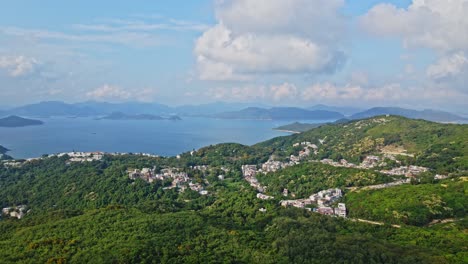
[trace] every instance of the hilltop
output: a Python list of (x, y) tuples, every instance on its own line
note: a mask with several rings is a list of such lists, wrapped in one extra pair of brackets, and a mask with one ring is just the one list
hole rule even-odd
[(409, 118), (416, 119), (422, 119), (430, 121), (439, 122), (454, 122), (467, 121), (468, 119), (451, 113), (429, 109), (424, 110), (420, 111), (414, 110), (395, 107), (375, 107), (362, 112), (357, 113), (351, 116), (350, 119), (361, 119), (368, 118), (376, 116), (385, 115), (397, 115)]
[(7, 116), (9, 117), (1, 118), (0, 121), (0, 127), (21, 127), (38, 125), (42, 125), (43, 123), (42, 121), (38, 120), (28, 119), (17, 116)]

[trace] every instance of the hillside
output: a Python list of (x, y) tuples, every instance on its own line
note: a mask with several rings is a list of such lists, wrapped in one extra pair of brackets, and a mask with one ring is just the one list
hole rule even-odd
[(397, 115), (409, 118), (416, 119), (422, 119), (430, 121), (439, 122), (455, 122), (466, 121), (467, 119), (463, 117), (447, 112), (439, 111), (428, 109), (420, 111), (414, 110), (395, 107), (375, 107), (359, 113), (354, 114), (349, 118), (354, 119), (362, 119), (376, 116), (385, 115)]
[(228, 119), (240, 119), (263, 120), (324, 120), (339, 119), (344, 117), (343, 115), (337, 112), (318, 110), (312, 111), (304, 109), (291, 107), (277, 107), (268, 109), (255, 107), (250, 107), (239, 111), (227, 112), (222, 113), (213, 115), (217, 118)]
[(277, 138), (261, 143), (255, 146), (272, 148), (275, 154), (283, 157), (288, 156), (296, 151), (293, 147), (293, 143), (307, 141), (319, 146), (318, 154), (311, 156), (317, 159), (330, 158), (334, 160), (344, 159), (354, 162), (361, 162), (366, 155), (378, 155), (383, 156), (385, 153), (400, 157), (401, 161), (428, 167), (435, 169), (441, 173), (463, 171), (468, 170), (468, 125), (450, 124), (442, 124), (421, 120), (414, 120), (396, 116), (382, 116), (339, 124), (327, 124), (303, 133), (286, 137)]
[(29, 126), (42, 125), (43, 123), (42, 121), (38, 120), (28, 119), (17, 116), (7, 116), (9, 117), (1, 118), (0, 121), (0, 127), (22, 127)]
[[(342, 263), (344, 258), (351, 263), (462, 263), (468, 256), (466, 242), (466, 189), (468, 125), (448, 125), (394, 116), (382, 116), (368, 119), (337, 124), (327, 124), (300, 134), (277, 138), (251, 146), (229, 143), (209, 146), (174, 157), (150, 157), (139, 155), (106, 155), (89, 161), (72, 159), (69, 155), (44, 157), (36, 160), (0, 164), (0, 207), (24, 211), (19, 219), (3, 215), (0, 221), (0, 258), (4, 263), (83, 262), (128, 263), (209, 263), (213, 262), (258, 263)], [(346, 203), (348, 218), (326, 216), (313, 212), (314, 203), (300, 209), (281, 205), (284, 199), (302, 199), (327, 188), (340, 188), (344, 194), (332, 203)], [(337, 160), (344, 158), (357, 163), (370, 154), (395, 156), (395, 160), (372, 167), (345, 167), (340, 164), (322, 164), (321, 159), (330, 158)], [(389, 183), (407, 178), (403, 175), (388, 175), (380, 171), (389, 167), (415, 164), (423, 165), (431, 169), (398, 186), (388, 187)], [(244, 165), (257, 169), (255, 182), (246, 174)], [(259, 198), (259, 189), (251, 183), (264, 185), (267, 198)], [(435, 173), (447, 173), (448, 180), (435, 180)], [(133, 176), (144, 170), (152, 175)], [(304, 147), (313, 149), (305, 155)], [(383, 189), (369, 189), (380, 184)]]

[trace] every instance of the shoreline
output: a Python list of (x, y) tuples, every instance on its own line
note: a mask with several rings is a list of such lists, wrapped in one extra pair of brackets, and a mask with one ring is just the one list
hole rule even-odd
[(302, 132), (295, 131), (291, 130), (287, 130), (277, 129), (273, 128), (273, 130), (283, 132), (294, 134), (301, 134)]

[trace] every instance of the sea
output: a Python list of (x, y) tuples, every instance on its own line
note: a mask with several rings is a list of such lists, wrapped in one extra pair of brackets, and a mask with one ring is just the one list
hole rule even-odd
[[(158, 121), (150, 120), (97, 120), (93, 118), (77, 118), (56, 117), (41, 119), (45, 125), (14, 128), (0, 128), (0, 145), (12, 150), (6, 154), (18, 159), (22, 159), (39, 157), (45, 154), (53, 154), (74, 151), (92, 152), (96, 151), (130, 153), (145, 153), (163, 156), (174, 156), (184, 152), (219, 143), (238, 143), (246, 145), (252, 145), (275, 137), (289, 135), (289, 133), (275, 130), (273, 128), (293, 122), (292, 121), (258, 120), (231, 120), (195, 117), (186, 117), (179, 121), (162, 120)], [(334, 120), (293, 120), (308, 123), (320, 123), (329, 122)]]

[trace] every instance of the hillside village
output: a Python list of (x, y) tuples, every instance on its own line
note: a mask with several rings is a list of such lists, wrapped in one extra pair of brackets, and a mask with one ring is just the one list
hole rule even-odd
[[(273, 200), (274, 196), (267, 195), (267, 186), (262, 185), (255, 176), (259, 173), (267, 174), (306, 162), (318, 162), (337, 167), (372, 169), (390, 176), (397, 175), (404, 175), (408, 179), (398, 180), (394, 182), (363, 187), (369, 189), (380, 189), (410, 183), (409, 179), (429, 170), (428, 168), (416, 166), (401, 166), (385, 170), (377, 170), (386, 164), (383, 160), (388, 159), (400, 163), (393, 154), (385, 154), (381, 157), (374, 155), (366, 156), (360, 164), (356, 165), (343, 159), (338, 162), (330, 159), (311, 160), (310, 156), (317, 153), (319, 149), (318, 145), (324, 144), (326, 139), (319, 139), (316, 145), (307, 141), (294, 143), (293, 147), (302, 147), (297, 155), (290, 155), (288, 162), (276, 161), (273, 156), (266, 162), (259, 165), (241, 165), (242, 176), (257, 192), (257, 198), (263, 200)], [(155, 168), (127, 169), (128, 179), (135, 180), (140, 179), (148, 183), (152, 183), (156, 181), (170, 181), (170, 185), (163, 189), (170, 189), (177, 188), (181, 193), (188, 189), (203, 195), (210, 194), (205, 188), (209, 186), (209, 182), (205, 180), (203, 184), (197, 183), (181, 168), (164, 168), (158, 171)], [(286, 207), (290, 206), (309, 210), (320, 214), (344, 217), (347, 215), (345, 203), (338, 203), (336, 207), (332, 207), (343, 195), (342, 190), (338, 189), (321, 190), (315, 194), (311, 194), (308, 198), (292, 200), (280, 200), (279, 205)], [(105, 155), (118, 156), (127, 155), (125, 153), (81, 152), (68, 152), (55, 154), (23, 161), (3, 161), (2, 164), (7, 167), (18, 167), (25, 163), (52, 157), (69, 157), (68, 162), (89, 162), (102, 160)], [(3, 214), (20, 219), (26, 214), (25, 206), (3, 208)], [(204, 172), (210, 169), (208, 165), (191, 166), (189, 169)], [(296, 196), (285, 188), (282, 196)], [(434, 179), (446, 179), (447, 175), (436, 175)], [(138, 155), (149, 157), (159, 157), (154, 155), (142, 153)], [(224, 175), (217, 175), (220, 180), (224, 179)], [(191, 151), (190, 155), (194, 155), (195, 151)], [(176, 158), (180, 159), (180, 155)]]
[[(412, 178), (429, 171), (429, 168), (414, 165), (402, 166), (397, 157), (399, 153), (384, 153), (365, 156), (360, 164), (355, 164), (343, 159), (336, 161), (329, 159), (313, 159), (320, 150), (320, 146), (326, 144), (327, 136), (314, 142), (304, 141), (293, 143), (292, 147), (297, 150), (296, 155), (290, 155), (286, 161), (280, 161), (271, 156), (266, 162), (259, 164), (249, 164), (241, 165), (240, 169), (244, 180), (257, 191), (257, 198), (263, 200), (271, 200), (278, 198), (268, 194), (268, 186), (264, 185), (255, 177), (259, 174), (273, 173), (306, 162), (315, 162), (337, 167), (373, 170), (389, 176), (403, 176), (407, 179), (399, 178), (392, 182), (361, 187), (363, 189), (381, 189), (410, 183)], [(186, 172), (189, 170), (202, 172), (204, 176), (211, 168), (205, 164), (187, 168), (167, 167), (159, 170), (155, 167), (151, 168), (131, 168), (127, 169), (128, 178), (133, 181), (139, 179), (149, 183), (160, 181), (166, 181), (164, 189), (172, 189), (176, 188), (180, 193), (188, 189), (197, 192), (201, 195), (208, 195), (209, 193), (206, 189), (210, 184), (206, 179), (197, 182)], [(326, 189), (302, 199), (290, 199), (280, 200), (279, 204), (286, 207), (290, 206), (305, 209), (326, 215), (332, 215), (346, 217), (346, 204), (337, 202), (344, 196), (341, 189)], [(4, 167), (19, 167), (26, 163), (53, 157), (68, 157), (67, 163), (76, 163), (101, 161), (105, 155), (116, 156), (123, 156), (127, 153), (79, 152), (60, 153), (22, 161), (16, 160), (2, 161)], [(7, 207), (3, 213), (12, 217), (22, 218), (26, 212), (22, 208)], [(367, 121), (359, 121), (354, 124), (358, 129), (368, 126), (373, 122), (382, 123), (388, 122), (384, 117)], [(295, 193), (289, 193), (288, 188), (283, 188), (283, 196), (295, 198)], [(445, 179), (449, 176), (436, 174), (434, 180)], [(160, 157), (155, 155), (141, 153), (137, 155), (147, 157)], [(387, 164), (389, 160), (397, 167), (388, 168)], [(224, 180), (224, 175), (217, 175), (219, 180)], [(190, 152), (190, 156), (195, 156), (196, 150)], [(351, 187), (346, 190), (353, 190), (357, 187)], [(177, 155), (177, 159), (181, 159), (181, 155)], [(402, 153), (407, 156), (411, 156), (411, 154)], [(221, 167), (226, 172), (230, 170)]]

